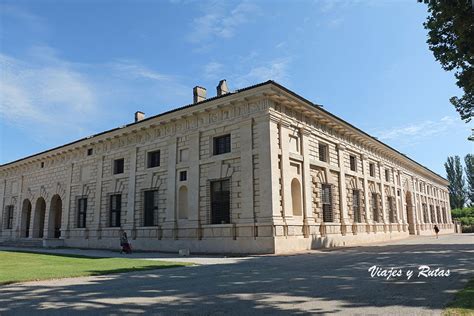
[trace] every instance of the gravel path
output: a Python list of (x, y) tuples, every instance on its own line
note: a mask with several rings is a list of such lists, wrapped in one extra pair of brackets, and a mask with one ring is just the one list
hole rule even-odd
[[(67, 315), (82, 314), (126, 314), (143, 313), (169, 315), (181, 314), (189, 315), (312, 314), (375, 315), (385, 314), (398, 315), (432, 315), (440, 314), (444, 305), (451, 300), (454, 292), (463, 287), (468, 278), (474, 276), (474, 234), (453, 235), (435, 237), (413, 237), (392, 243), (328, 251), (315, 251), (305, 254), (282, 256), (258, 256), (231, 258), (205, 256), (184, 258), (193, 262), (200, 258), (202, 265), (189, 267), (102, 276), (23, 283), (0, 287), (0, 315), (21, 314)], [(384, 268), (401, 268), (404, 276), (387, 279), (383, 277), (371, 277), (368, 269), (374, 265)], [(419, 265), (428, 265), (431, 269), (450, 270), (450, 276), (417, 277)], [(158, 254), (134, 254), (135, 257), (183, 261), (181, 257)], [(415, 272), (409, 281), (404, 273), (410, 269)], [(92, 251), (80, 250), (88, 253)]]

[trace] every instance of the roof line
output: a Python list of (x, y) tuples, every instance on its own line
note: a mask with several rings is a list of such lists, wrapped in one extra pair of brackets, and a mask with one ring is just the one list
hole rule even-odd
[(85, 140), (109, 133), (120, 129), (139, 124), (144, 122), (150, 120), (185, 109), (223, 98), (269, 84), (272, 84), (297, 98), (305, 103), (317, 108), (329, 116), (346, 124), (357, 131), (370, 138), (376, 142), (401, 155), (417, 165), (446, 181), (448, 180), (430, 169), (397, 150), (360, 129), (350, 123), (326, 110), (321, 105), (316, 104), (273, 80), (267, 80), (267, 81), (236, 90), (235, 92), (230, 92), (220, 96), (209, 98), (200, 102), (188, 104), (177, 108), (172, 109), (136, 122), (129, 123), (121, 127), (117, 127), (100, 133), (85, 137), (78, 140), (37, 153), (5, 164), (0, 165), (1, 168), (18, 162), (44, 154), (58, 149), (78, 143)]

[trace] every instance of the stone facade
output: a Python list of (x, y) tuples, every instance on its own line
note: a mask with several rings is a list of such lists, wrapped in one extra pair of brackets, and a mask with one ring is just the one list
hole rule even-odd
[[(134, 123), (0, 166), (0, 200), (2, 204), (0, 220), (0, 240), (43, 240), (44, 245), (60, 245), (73, 247), (118, 248), (120, 231), (127, 231), (134, 249), (170, 251), (189, 248), (191, 252), (216, 253), (279, 253), (325, 247), (351, 245), (406, 237), (410, 234), (432, 234), (434, 224), (438, 225), (443, 233), (453, 232), (446, 180), (398, 152), (273, 81), (263, 83), (231, 93), (221, 88), (218, 96), (206, 100), (202, 88), (193, 104), (146, 119), (140, 114)], [(220, 145), (224, 152), (215, 152)]]

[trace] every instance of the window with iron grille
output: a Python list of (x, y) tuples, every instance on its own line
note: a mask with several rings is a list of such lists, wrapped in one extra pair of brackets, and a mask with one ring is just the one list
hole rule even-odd
[(151, 168), (155, 167), (160, 166), (160, 150), (155, 150), (157, 151), (148, 152), (147, 155), (147, 168)]
[(369, 174), (371, 177), (375, 177), (375, 164), (373, 163), (369, 163)]
[(378, 194), (376, 193), (372, 193), (372, 203), (373, 215), (373, 219), (375, 222), (379, 222), (379, 211), (378, 198)]
[(444, 223), (448, 223), (447, 215), (446, 212), (446, 208), (443, 207), (442, 209), (443, 219)]
[(435, 219), (435, 214), (433, 205), (430, 205), (430, 209), (431, 223), (435, 223), (436, 222)]
[(113, 173), (116, 174), (120, 174), (124, 172), (124, 159), (122, 158), (120, 159), (118, 159), (114, 160), (114, 166)]
[(388, 196), (387, 199), (389, 211), (389, 221), (390, 223), (394, 223), (396, 222), (396, 218), (395, 213), (396, 209), (394, 204), (394, 200), (392, 196)]
[(87, 204), (87, 198), (83, 197), (84, 198), (78, 198), (77, 210), (78, 210), (77, 214), (77, 227), (80, 228), (86, 228), (86, 224)]
[(388, 182), (390, 181), (390, 173), (389, 169), (385, 169), (385, 181)]
[(230, 179), (214, 181), (210, 182), (211, 198), (211, 224), (230, 224)]
[(424, 223), (429, 223), (429, 218), (427, 206), (424, 202), (422, 205), (423, 213), (423, 217)]
[(187, 179), (187, 171), (180, 171), (179, 176), (180, 181), (186, 181)]
[(154, 226), (156, 225), (155, 218), (155, 214), (157, 214), (158, 206), (158, 190), (149, 190), (144, 192), (144, 226)]
[(350, 155), (350, 170), (355, 171), (357, 171), (356, 157), (352, 155)]
[(440, 210), (440, 207), (438, 206), (436, 206), (436, 211), (437, 215), (438, 223), (441, 223), (442, 221)]
[(6, 229), (12, 229), (13, 227), (13, 220), (14, 206), (12, 205), (7, 205), (6, 208), (7, 220), (6, 225)]
[(354, 219), (355, 222), (360, 223), (362, 222), (360, 210), (360, 194), (359, 190), (353, 190), (353, 198), (352, 203), (353, 207)]
[(231, 136), (232, 135), (229, 134), (221, 136), (217, 137), (214, 137), (213, 146), (213, 155), (218, 155), (231, 152)]
[(328, 146), (327, 144), (319, 143), (319, 160), (323, 162), (328, 162)]
[(121, 194), (115, 194), (110, 196), (110, 200), (109, 221), (109, 226), (112, 227), (120, 227), (121, 225)]
[(323, 222), (332, 222), (334, 221), (334, 217), (332, 207), (332, 188), (330, 184), (322, 184), (321, 195), (321, 199), (323, 215)]

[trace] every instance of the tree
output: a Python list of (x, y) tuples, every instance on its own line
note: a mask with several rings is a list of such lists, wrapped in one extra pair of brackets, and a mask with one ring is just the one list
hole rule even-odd
[(457, 80), (456, 85), (463, 90), (464, 95), (459, 98), (455, 96), (450, 98), (450, 102), (454, 105), (461, 117), (466, 123), (470, 121), (474, 115), (474, 9), (471, 0), (418, 0), (418, 2), (424, 2), (428, 7), (428, 15), (427, 20), (424, 24), (425, 29), (429, 30), (427, 43), (435, 58), (441, 65), (444, 70), (449, 71), (455, 70), (455, 76)]
[(467, 181), (467, 197), (469, 200), (471, 206), (474, 206), (474, 155), (468, 153), (465, 157), (465, 170)]
[(463, 172), (461, 163), (459, 155), (454, 157), (448, 157), (446, 162), (445, 167), (449, 184), (448, 188), (450, 197), (450, 203), (451, 209), (462, 208), (465, 203), (465, 190), (464, 188), (465, 184), (463, 176)]

